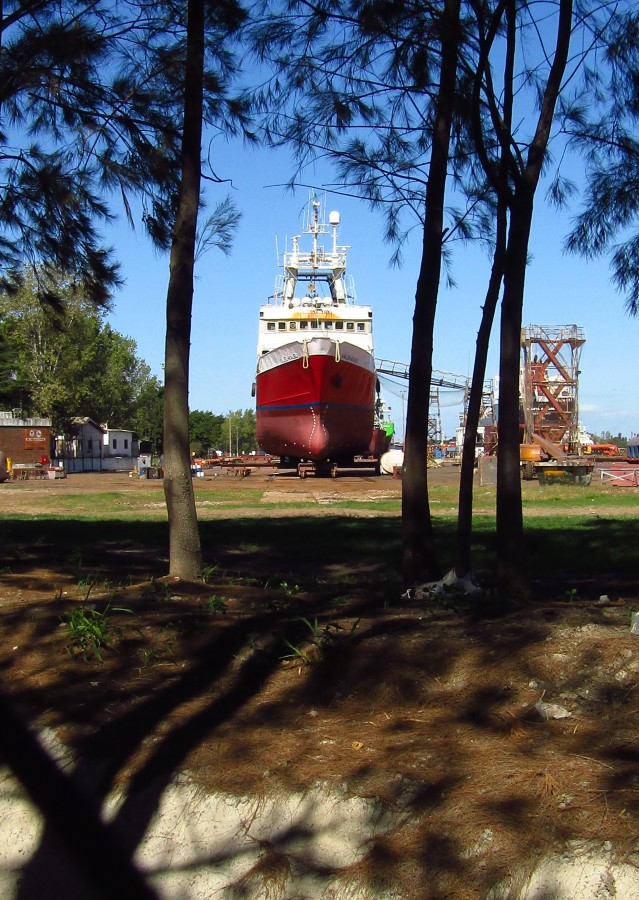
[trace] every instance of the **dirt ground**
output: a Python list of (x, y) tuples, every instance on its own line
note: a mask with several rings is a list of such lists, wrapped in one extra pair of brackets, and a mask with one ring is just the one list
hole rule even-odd
[[(187, 770), (205, 790), (257, 796), (298, 790), (322, 783), (357, 796), (379, 798), (402, 815), (400, 826), (372, 843), (352, 875), (379, 892), (391, 886), (404, 898), (485, 898), (491, 888), (551, 852), (593, 846), (612, 847), (619, 859), (639, 864), (639, 732), (639, 635), (630, 633), (630, 613), (639, 608), (636, 584), (612, 584), (604, 598), (555, 595), (551, 588), (523, 611), (498, 619), (483, 618), (474, 601), (409, 600), (388, 605), (388, 574), (365, 557), (329, 580), (309, 582), (309, 559), (297, 560), (299, 582), (273, 579), (256, 565), (241, 578), (214, 569), (200, 585), (185, 585), (157, 576), (158, 558), (145, 558), (143, 549), (119, 548), (113, 534), (106, 535), (99, 580), (88, 586), (51, 545), (14, 546), (0, 573), (0, 657), (4, 689), (32, 727), (54, 729), (79, 760), (77, 774), (99, 771), (95, 789), (102, 798), (118, 783), (134, 791)], [(325, 513), (325, 496), (400, 495), (401, 481), (355, 473), (332, 480), (300, 480), (264, 470), (245, 479), (223, 476), (224, 484), (310, 498), (305, 512)], [(89, 474), (58, 481), (0, 485), (2, 511), (37, 512), (38, 497), (96, 491), (133, 492), (162, 484)], [(110, 613), (98, 623), (108, 639), (98, 658), (71, 643), (69, 624), (73, 611), (86, 604)], [(198, 488), (213, 498), (220, 480), (208, 476)], [(449, 469), (433, 477), (455, 480), (457, 471)]]

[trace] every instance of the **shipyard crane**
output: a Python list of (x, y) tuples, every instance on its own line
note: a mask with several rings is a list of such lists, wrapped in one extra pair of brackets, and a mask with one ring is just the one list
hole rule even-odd
[[(436, 370), (433, 370), (431, 380), (428, 429), (428, 440), (432, 443), (439, 443), (443, 438), (441, 420), (441, 414), (440, 391), (458, 391), (463, 392), (463, 398), (464, 410), (466, 410), (470, 388), (470, 378)], [(384, 376), (394, 379), (407, 381), (409, 377), (409, 364), (382, 359), (376, 361), (376, 370), (378, 375)]]
[[(557, 459), (566, 459), (568, 452), (580, 452), (578, 388), (580, 369), (580, 354), (585, 341), (585, 331), (577, 325), (555, 326), (529, 325), (521, 330), (521, 385), (520, 408), (521, 421), (525, 428), (524, 443), (538, 445), (548, 455)], [(465, 424), (470, 387), (470, 378), (433, 370), (431, 382), (429, 426), (429, 441), (436, 441), (441, 433), (440, 414), (440, 390), (463, 391), (465, 409), (460, 423)], [(496, 384), (491, 381), (484, 383), (480, 423), (496, 427)], [(408, 381), (409, 368), (408, 364), (376, 359), (377, 375)]]

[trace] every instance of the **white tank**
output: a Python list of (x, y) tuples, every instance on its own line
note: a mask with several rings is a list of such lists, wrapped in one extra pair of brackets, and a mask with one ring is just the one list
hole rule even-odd
[(380, 459), (380, 472), (383, 474), (392, 475), (394, 468), (403, 466), (404, 458), (404, 451), (395, 447), (383, 454)]

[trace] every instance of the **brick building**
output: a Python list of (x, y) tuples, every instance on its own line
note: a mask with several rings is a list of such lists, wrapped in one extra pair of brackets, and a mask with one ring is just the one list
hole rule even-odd
[(45, 457), (48, 463), (52, 452), (52, 424), (49, 418), (22, 418), (10, 411), (4, 412), (0, 411), (0, 449), (13, 464), (19, 464), (33, 465), (43, 462)]

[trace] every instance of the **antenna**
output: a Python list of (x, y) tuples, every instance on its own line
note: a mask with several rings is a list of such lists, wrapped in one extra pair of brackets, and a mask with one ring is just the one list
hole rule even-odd
[(329, 224), (333, 230), (333, 246), (332, 251), (334, 256), (337, 256), (337, 244), (338, 228), (340, 224), (340, 213), (337, 211), (331, 211), (329, 214)]

